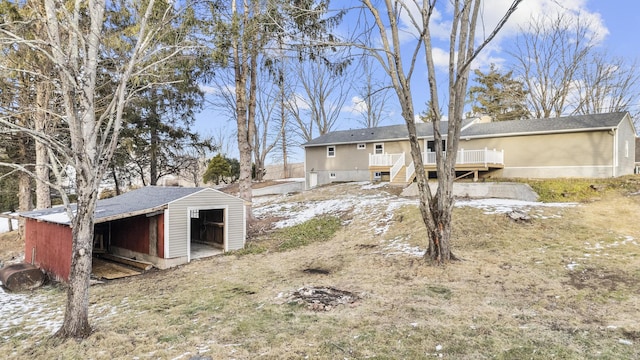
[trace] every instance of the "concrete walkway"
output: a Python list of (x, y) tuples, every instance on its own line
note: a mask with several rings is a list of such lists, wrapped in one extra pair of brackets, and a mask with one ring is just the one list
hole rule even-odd
[[(502, 183), (487, 182), (469, 183), (455, 182), (453, 188), (454, 196), (458, 197), (479, 198), (496, 198), (513, 199), (527, 201), (537, 201), (539, 197), (537, 193), (527, 184), (519, 183), (512, 183), (508, 182)], [(413, 183), (403, 190), (402, 196), (418, 196), (417, 183)], [(437, 182), (429, 182), (432, 192), (437, 189)]]

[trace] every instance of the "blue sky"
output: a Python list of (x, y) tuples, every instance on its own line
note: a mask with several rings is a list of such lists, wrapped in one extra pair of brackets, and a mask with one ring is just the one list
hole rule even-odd
[[(479, 58), (474, 65), (475, 68), (487, 69), (490, 63), (500, 64), (505, 59), (503, 51), (512, 42), (517, 31), (528, 23), (532, 17), (541, 14), (563, 13), (569, 16), (578, 16), (589, 21), (591, 29), (601, 41), (597, 44), (613, 56), (620, 56), (631, 62), (640, 59), (640, 29), (640, 2), (628, 0), (524, 0), (509, 21), (499, 36)], [(226, 148), (230, 156), (237, 157), (237, 143), (232, 130), (235, 124), (226, 120), (213, 110), (204, 110), (197, 118), (196, 127), (198, 131), (206, 135), (227, 134), (229, 144)], [(487, 29), (493, 28), (512, 0), (485, 0), (485, 20)], [(440, 40), (443, 49), (442, 54), (446, 55), (447, 45), (444, 41), (448, 35), (447, 0), (439, 7), (438, 22), (432, 26), (432, 32), (437, 35), (438, 29), (442, 29)], [(350, 111), (356, 107), (352, 100), (356, 100), (355, 95), (344, 104), (341, 119), (336, 126), (336, 130), (355, 128), (360, 127), (353, 120), (356, 116)], [(383, 125), (400, 124), (402, 120), (396, 105), (397, 100), (394, 94), (389, 92), (389, 111)], [(425, 76), (416, 71), (413, 88), (414, 92), (427, 81)], [(422, 110), (426, 101), (425, 96), (416, 96), (415, 105), (417, 112)], [(297, 151), (289, 161), (293, 162), (302, 161), (301, 151)], [(440, 59), (443, 67), (448, 60), (444, 56)], [(334, 1), (334, 6), (340, 5), (346, 0)]]

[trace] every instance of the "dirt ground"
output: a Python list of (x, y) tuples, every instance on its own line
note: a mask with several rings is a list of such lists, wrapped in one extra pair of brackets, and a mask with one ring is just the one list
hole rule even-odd
[[(637, 225), (640, 196), (617, 192), (600, 196), (597, 201), (568, 206), (527, 208), (531, 222), (516, 222), (489, 208), (457, 207), (454, 211), (453, 250), (465, 260), (444, 266), (427, 266), (421, 258), (425, 245), (425, 232), (414, 200), (399, 198), (393, 188), (368, 188), (355, 184), (340, 184), (292, 195), (261, 199), (256, 208), (264, 227), (251, 243), (279, 242), (276, 224), (284, 218), (324, 207), (341, 218), (342, 226), (331, 239), (287, 251), (268, 250), (258, 253), (240, 253), (194, 261), (188, 265), (110, 282), (91, 287), (90, 317), (96, 333), (81, 342), (71, 340), (63, 343), (49, 337), (59, 323), (64, 303), (64, 289), (56, 286), (45, 287), (20, 299), (24, 303), (36, 298), (42, 302), (15, 325), (0, 328), (0, 352), (11, 358), (91, 358), (188, 359), (200, 356), (215, 359), (362, 359), (366, 358), (533, 359), (640, 359), (640, 229)], [(328, 306), (299, 301), (300, 293), (315, 297), (319, 291), (343, 296)], [(43, 325), (42, 318), (56, 321)]]

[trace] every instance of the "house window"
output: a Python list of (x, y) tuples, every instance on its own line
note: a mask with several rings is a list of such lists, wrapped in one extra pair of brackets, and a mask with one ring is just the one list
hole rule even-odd
[(329, 178), (334, 179), (336, 178), (336, 174), (335, 172), (331, 172), (329, 175)]
[(366, 149), (366, 144), (362, 143), (361, 144), (357, 144), (357, 149), (359, 150)]
[(336, 150), (335, 146), (327, 146), (327, 157), (335, 157)]
[(378, 144), (374, 144), (374, 154), (384, 154), (384, 144), (382, 143), (376, 143)]

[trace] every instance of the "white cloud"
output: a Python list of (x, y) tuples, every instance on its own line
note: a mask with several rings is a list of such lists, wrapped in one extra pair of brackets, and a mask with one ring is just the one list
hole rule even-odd
[(362, 97), (356, 95), (351, 98), (351, 104), (347, 105), (348, 106), (343, 107), (343, 111), (344, 111), (356, 114), (366, 114), (367, 110), (367, 104)]
[[(586, 24), (592, 33), (598, 41), (603, 41), (609, 32), (600, 14), (593, 12), (588, 9), (586, 0), (563, 0), (561, 3), (556, 0), (528, 0), (520, 3), (517, 9), (507, 22), (498, 37), (498, 41), (515, 35), (522, 29), (526, 29), (532, 20), (544, 15), (546, 17), (552, 19), (561, 14), (574, 21), (578, 19)], [(511, 4), (512, 0), (486, 0), (482, 14), (484, 23), (482, 24), (487, 31), (483, 33), (480, 27), (476, 33), (480, 40), (488, 35), (495, 26)]]

